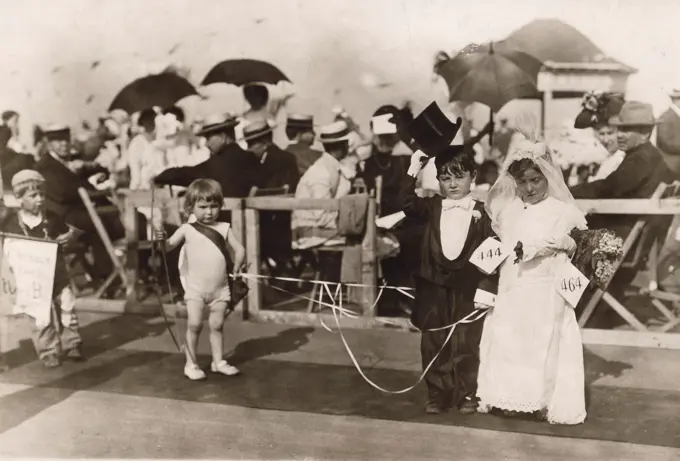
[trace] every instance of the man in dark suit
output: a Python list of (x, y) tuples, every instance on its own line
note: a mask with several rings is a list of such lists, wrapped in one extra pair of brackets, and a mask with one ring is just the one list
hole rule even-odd
[[(244, 128), (244, 139), (247, 143), (248, 149), (258, 159), (257, 178), (255, 184), (260, 189), (276, 189), (288, 186), (290, 192), (294, 193), (300, 178), (296, 157), (291, 153), (280, 149), (273, 141), (273, 128), (265, 121), (251, 123)], [(291, 211), (268, 211), (260, 213), (261, 229), (267, 229), (267, 232), (261, 232), (260, 237), (262, 255), (264, 260), (271, 259), (275, 264), (269, 264), (272, 268), (279, 266), (286, 260), (291, 252), (292, 233), (291, 226)]]
[[(92, 270), (92, 276), (100, 281), (106, 278), (113, 269), (113, 264), (78, 193), (78, 189), (82, 187), (89, 191), (97, 190), (87, 179), (91, 176), (98, 173), (107, 173), (104, 168), (94, 163), (71, 159), (70, 138), (71, 134), (69, 128), (65, 126), (53, 126), (43, 131), (48, 151), (40, 159), (36, 166), (36, 170), (40, 172), (45, 179), (46, 189), (46, 205), (48, 210), (62, 217), (70, 225), (82, 231), (81, 241), (91, 248), (95, 261)], [(125, 236), (125, 231), (118, 215), (107, 214), (100, 216), (111, 240), (119, 240)], [(106, 198), (98, 198), (93, 200), (96, 206), (112, 205)]]
[[(625, 157), (619, 167), (606, 178), (577, 186), (571, 189), (573, 196), (577, 199), (596, 199), (600, 198), (619, 199), (650, 198), (661, 182), (671, 182), (674, 177), (659, 151), (649, 142), (655, 123), (651, 105), (635, 101), (628, 101), (622, 106), (619, 115), (610, 118), (610, 124), (618, 127), (617, 137), (620, 149), (625, 153)], [(612, 281), (611, 286), (614, 296), (618, 298), (623, 295), (623, 290), (628, 287), (638, 271), (644, 267), (653, 241), (651, 237), (665, 235), (671, 220), (664, 216), (648, 216), (647, 220), (650, 231), (641, 249), (644, 256), (632, 270), (619, 270)], [(590, 228), (607, 228), (613, 231), (624, 240), (640, 217), (636, 215), (597, 215), (589, 218)], [(600, 317), (599, 321), (608, 322), (607, 317)]]
[(311, 147), (315, 140), (314, 123), (313, 115), (289, 115), (286, 124), (286, 135), (291, 142), (285, 149), (294, 155), (297, 163), (299, 175), (303, 175), (308, 168), (322, 155), (322, 152)]
[(660, 117), (657, 129), (657, 146), (664, 156), (669, 167), (677, 173), (680, 173), (680, 90), (674, 90), (670, 95), (671, 103), (670, 107)]
[[(651, 144), (650, 139), (655, 123), (651, 105), (635, 101), (629, 101), (624, 104), (618, 116), (610, 118), (610, 124), (618, 127), (617, 137), (620, 149), (626, 153), (625, 158), (617, 169), (606, 178), (577, 186), (571, 189), (573, 196), (578, 199), (614, 198), (618, 199), (637, 198), (649, 198), (661, 182), (667, 182), (672, 181), (673, 176), (657, 148)], [(623, 215), (607, 216), (606, 227), (612, 229), (620, 236), (625, 238), (637, 220), (639, 216)]]
[(173, 185), (186, 187), (194, 180), (204, 178), (216, 180), (221, 185), (224, 196), (241, 198), (247, 196), (255, 183), (259, 162), (254, 155), (242, 149), (235, 141), (235, 127), (238, 123), (237, 119), (229, 114), (210, 117), (203, 128), (196, 134), (207, 138), (207, 146), (211, 153), (211, 158), (197, 165), (192, 166), (171, 168), (164, 171), (155, 178), (155, 184), (160, 185)]

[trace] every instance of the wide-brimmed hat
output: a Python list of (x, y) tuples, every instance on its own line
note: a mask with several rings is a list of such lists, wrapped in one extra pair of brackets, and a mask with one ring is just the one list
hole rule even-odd
[(456, 123), (452, 122), (441, 110), (436, 102), (432, 102), (409, 124), (408, 129), (409, 134), (417, 144), (420, 150), (430, 157), (434, 157), (452, 143), (460, 127), (461, 119)]
[(43, 129), (43, 133), (44, 137), (48, 140), (71, 140), (71, 133), (70, 129), (67, 125), (59, 124), (53, 124)]
[(582, 102), (582, 110), (577, 116), (574, 123), (574, 128), (579, 129), (592, 128), (600, 125), (604, 125), (608, 124), (611, 117), (618, 115), (625, 102), (623, 94), (618, 93), (602, 92), (600, 93), (593, 92), (586, 94)]
[(289, 128), (303, 129), (314, 130), (314, 119), (312, 115), (292, 114), (288, 116), (286, 122), (286, 127)]
[(669, 95), (671, 99), (680, 99), (680, 89), (673, 89)]
[(246, 125), (243, 129), (243, 135), (242, 140), (248, 142), (252, 142), (265, 136), (273, 132), (275, 125), (271, 124), (265, 120), (257, 120), (259, 121), (254, 121)]
[(344, 141), (348, 141), (351, 137), (351, 130), (345, 121), (340, 120), (321, 127), (319, 131), (319, 140), (324, 144), (330, 144)]
[(202, 128), (195, 134), (198, 136), (205, 136), (209, 134), (218, 132), (235, 127), (238, 123), (237, 117), (227, 113), (225, 114), (215, 114), (207, 117)]
[(652, 105), (637, 101), (627, 101), (622, 107), (618, 115), (614, 116), (609, 119), (609, 124), (615, 126), (653, 126), (658, 123), (654, 117)]

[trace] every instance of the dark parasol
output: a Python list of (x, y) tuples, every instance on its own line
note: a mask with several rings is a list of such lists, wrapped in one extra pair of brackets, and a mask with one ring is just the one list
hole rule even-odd
[(151, 75), (138, 79), (125, 86), (117, 95), (109, 107), (109, 111), (116, 109), (121, 109), (130, 114), (156, 106), (163, 108), (167, 108), (173, 106), (176, 102), (185, 97), (199, 94), (196, 89), (188, 80), (174, 73), (160, 73), (162, 74)]
[(281, 81), (286, 81), (290, 82), (290, 79), (280, 70), (276, 66), (264, 61), (252, 59), (231, 59), (220, 62), (211, 69), (201, 83), (201, 85), (207, 85), (215, 83), (225, 83), (240, 86), (246, 85), (252, 83), (263, 83), (275, 85)]

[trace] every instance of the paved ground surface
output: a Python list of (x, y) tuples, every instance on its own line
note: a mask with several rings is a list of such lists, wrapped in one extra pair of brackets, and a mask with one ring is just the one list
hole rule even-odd
[[(0, 375), (0, 457), (137, 458), (342, 459), (570, 460), (574, 459), (641, 460), (680, 460), (680, 370), (677, 351), (603, 347), (590, 347), (585, 351), (590, 414), (585, 424), (577, 427), (557, 427), (535, 422), (510, 420), (485, 414), (466, 417), (453, 413), (432, 417), (422, 413), (424, 390), (422, 384), (410, 393), (397, 396), (382, 394), (365, 384), (350, 363), (338, 336), (319, 328), (228, 322), (225, 331), (232, 362), (240, 365), (244, 375), (234, 378), (211, 375), (204, 383), (191, 383), (182, 376), (182, 361), (160, 319), (83, 315), (83, 331), (90, 359), (84, 364), (69, 363), (56, 370), (46, 370), (35, 360), (25, 324), (18, 322), (13, 336), (14, 349), (5, 356), (13, 368)], [(388, 388), (407, 387), (417, 379), (419, 368), (417, 335), (392, 331), (347, 331), (345, 335), (371, 378)], [(209, 363), (206, 337), (198, 360)]]

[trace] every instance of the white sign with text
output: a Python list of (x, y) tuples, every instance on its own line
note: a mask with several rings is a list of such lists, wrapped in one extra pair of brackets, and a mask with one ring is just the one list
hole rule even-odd
[(54, 242), (32, 240), (17, 238), (5, 238), (3, 245), (2, 264), (0, 264), (0, 301), (5, 307), (12, 306), (12, 314), (26, 314), (34, 318), (39, 325), (45, 325), (49, 322), (53, 295), (53, 288), (57, 255), (58, 244)]
[(570, 262), (568, 262), (558, 271), (555, 282), (556, 284), (555, 288), (566, 301), (574, 308), (576, 307), (589, 283), (589, 279), (584, 275)]
[(485, 273), (490, 274), (497, 269), (500, 264), (510, 255), (510, 251), (500, 242), (493, 238), (489, 237), (475, 250), (471, 256), (469, 261), (481, 269)]

